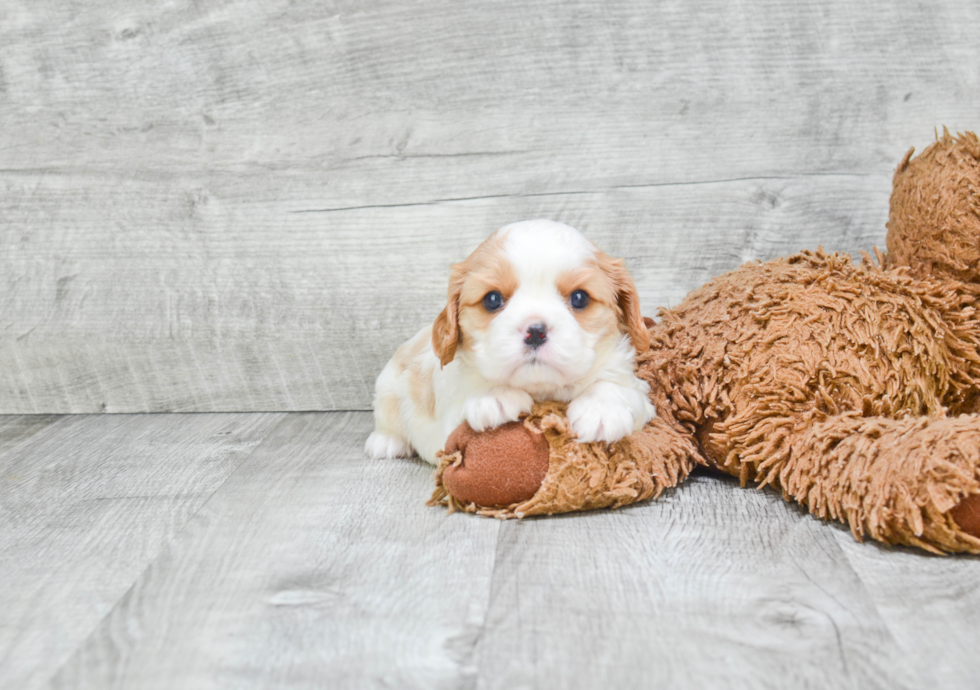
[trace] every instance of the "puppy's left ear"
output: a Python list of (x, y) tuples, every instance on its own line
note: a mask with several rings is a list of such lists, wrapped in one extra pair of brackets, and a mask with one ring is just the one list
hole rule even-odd
[(614, 259), (600, 252), (598, 259), (600, 266), (613, 285), (617, 298), (621, 328), (629, 337), (638, 354), (648, 349), (650, 342), (648, 329), (640, 310), (640, 300), (633, 280), (626, 268), (624, 259)]
[(443, 367), (454, 359), (456, 350), (461, 338), (458, 322), (459, 310), (459, 301), (466, 272), (464, 264), (456, 264), (452, 267), (447, 299), (447, 305), (437, 317), (432, 328), (432, 343), (433, 349)]

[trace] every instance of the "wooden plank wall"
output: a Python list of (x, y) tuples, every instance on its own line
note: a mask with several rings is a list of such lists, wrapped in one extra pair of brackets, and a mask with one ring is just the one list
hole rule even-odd
[(0, 413), (367, 409), (375, 376), (396, 346), (442, 308), (448, 267), (504, 222), (546, 216), (579, 226), (609, 252), (627, 257), (649, 315), (711, 277), (743, 262), (817, 246), (854, 252), (883, 244), (891, 171), (909, 146), (929, 143), (935, 127), (980, 128), (980, 4), (966, 0), (883, 2), (552, 0), (539, 1), (323, 2), (191, 0), (108, 0), (95, 4), (56, 0), (5, 0), (0, 7)]

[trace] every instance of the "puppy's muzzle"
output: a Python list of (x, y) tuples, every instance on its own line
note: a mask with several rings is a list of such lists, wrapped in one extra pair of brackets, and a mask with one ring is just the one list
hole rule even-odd
[(530, 347), (536, 349), (545, 343), (547, 339), (547, 327), (543, 324), (535, 324), (528, 327), (524, 340), (524, 343)]

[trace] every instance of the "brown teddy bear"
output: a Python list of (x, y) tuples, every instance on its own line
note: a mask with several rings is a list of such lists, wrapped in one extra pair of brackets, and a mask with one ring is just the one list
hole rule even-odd
[(560, 403), (539, 403), (525, 419), (478, 435), (464, 423), (449, 438), (437, 475), (432, 502), (495, 517), (519, 517), (623, 505), (654, 497), (684, 480), (696, 465), (713, 467), (738, 477), (743, 485), (773, 486), (820, 518), (846, 521), (855, 537), (912, 545), (934, 552), (980, 552), (980, 398), (980, 143), (973, 132), (951, 137), (947, 132), (913, 161), (910, 149), (894, 174), (886, 254), (854, 263), (849, 255), (809, 251), (768, 262), (747, 264), (694, 290), (676, 309), (661, 310), (659, 323), (647, 320), (652, 345), (636, 359), (639, 375), (650, 382), (658, 416), (642, 430), (612, 445), (576, 443)]

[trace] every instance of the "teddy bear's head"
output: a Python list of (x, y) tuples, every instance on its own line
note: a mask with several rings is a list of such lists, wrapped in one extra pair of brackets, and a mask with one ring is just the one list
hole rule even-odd
[(907, 266), (912, 274), (921, 277), (951, 278), (966, 283), (980, 284), (980, 141), (973, 132), (952, 136), (944, 129), (943, 135), (913, 160), (911, 149), (899, 165), (894, 176), (887, 240), (887, 264), (888, 268)]

